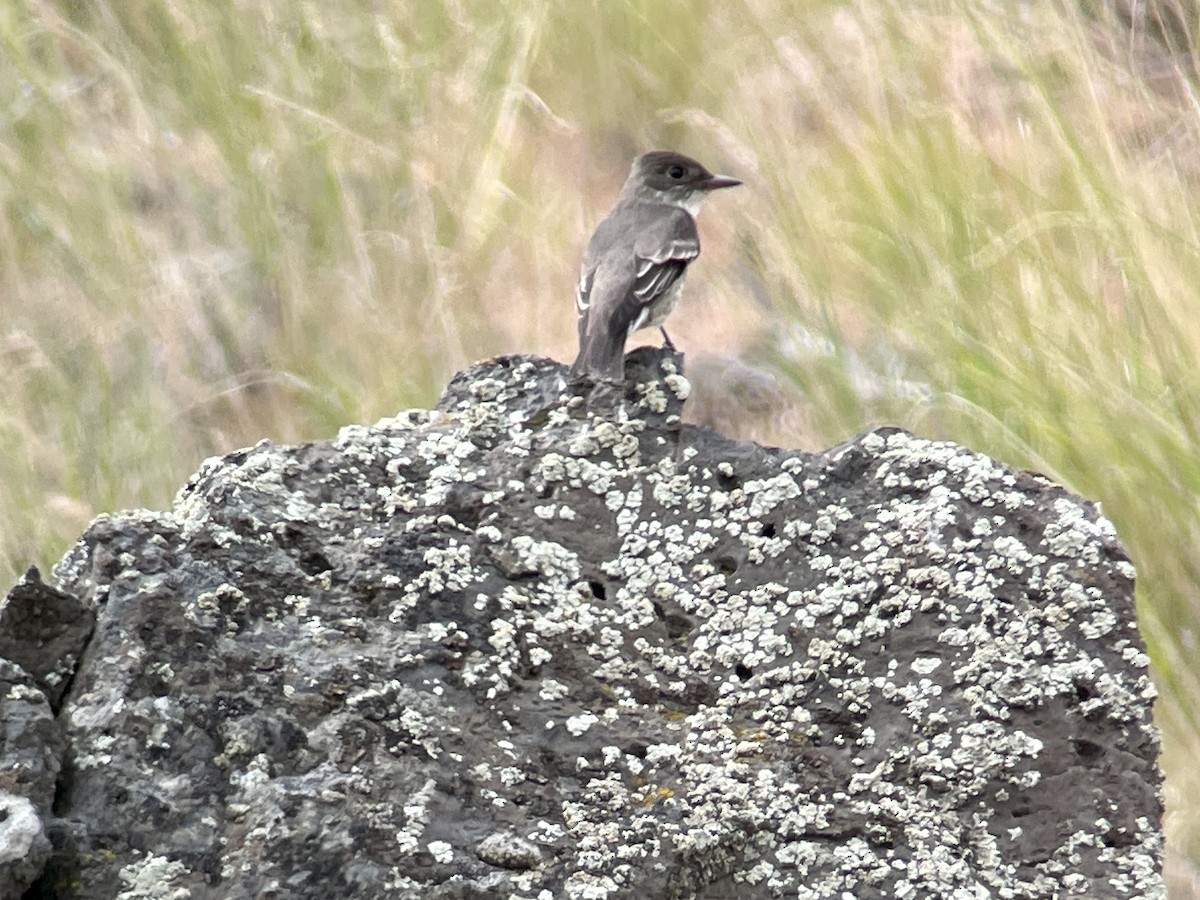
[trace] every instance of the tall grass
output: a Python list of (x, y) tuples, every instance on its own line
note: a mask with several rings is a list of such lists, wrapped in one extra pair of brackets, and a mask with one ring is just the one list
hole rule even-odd
[(1161, 686), (1171, 845), (1199, 861), (1200, 731), (1199, 592), (1200, 358), (1200, 126), (1185, 12), (1161, 44), (1151, 31), (1062, 5), (919, 0), (574, 3), (352, 2), (325, 6), (294, 1), (15, 2), (0, 7), (0, 577), (7, 584), (30, 562), (49, 566), (95, 513), (133, 505), (161, 507), (202, 458), (268, 437), (288, 442), (331, 435), (341, 425), (432, 402), (450, 372), (499, 351), (569, 356), (572, 350), (571, 292), (580, 245), (641, 148), (672, 145), (747, 180), (748, 186), (713, 199), (700, 220), (705, 246), (672, 333), (694, 355), (711, 348), (778, 376), (794, 409), (763, 427), (775, 440), (819, 448), (882, 421), (961, 441), (1016, 465), (1042, 470), (1104, 504), (1140, 568), (1139, 608)]

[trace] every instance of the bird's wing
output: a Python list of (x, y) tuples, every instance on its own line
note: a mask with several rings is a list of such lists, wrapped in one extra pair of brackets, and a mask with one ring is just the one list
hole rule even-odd
[(657, 300), (675, 289), (689, 265), (700, 253), (700, 242), (693, 217), (683, 209), (671, 208), (665, 216), (661, 211), (653, 217), (651, 225), (640, 234), (635, 244), (636, 269), (633, 287), (627, 302), (634, 307), (630, 330), (634, 331), (644, 326), (657, 315), (661, 317), (666, 311), (661, 310), (656, 314), (654, 310)]
[(648, 256), (637, 255), (637, 267), (633, 290), (634, 297), (643, 305), (648, 305), (657, 297), (667, 292), (683, 274), (687, 267), (699, 254), (700, 250), (698, 241), (676, 239), (665, 245), (650, 251)]
[(590, 306), (592, 287), (595, 279), (596, 269), (585, 264), (582, 268), (577, 286), (576, 299), (577, 314), (584, 317)]
[(636, 273), (633, 292), (640, 304), (646, 305), (669, 290), (678, 281), (689, 264), (700, 254), (700, 242), (693, 217), (687, 211), (671, 207), (668, 212), (659, 206), (635, 240)]

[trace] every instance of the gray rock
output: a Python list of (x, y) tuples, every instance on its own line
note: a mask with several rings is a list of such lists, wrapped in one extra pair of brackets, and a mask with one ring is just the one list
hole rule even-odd
[(51, 844), (46, 831), (46, 823), (50, 818), (61, 754), (61, 748), (53, 715), (46, 697), (32, 677), (9, 660), (0, 659), (0, 900), (15, 900), (38, 878), (50, 856)]
[(515, 834), (509, 833), (495, 833), (483, 839), (476, 851), (479, 858), (493, 865), (517, 870), (532, 869), (541, 863), (541, 853), (537, 845)]
[(56, 711), (69, 683), (79, 656), (89, 640), (95, 619), (94, 613), (77, 598), (43, 583), (37, 567), (31, 567), (0, 603), (0, 659), (6, 659), (22, 667), (33, 679)]
[(31, 895), (68, 898), (159, 897), (621, 898), (1162, 897), (1159, 775), (1148, 662), (1134, 622), (1133, 567), (1099, 510), (1036, 475), (1015, 472), (961, 447), (885, 428), (818, 455), (738, 443), (679, 421), (689, 387), (672, 355), (645, 349), (629, 356), (627, 388), (566, 386), (557, 363), (525, 357), (491, 360), (455, 377), (435, 411), (414, 411), (310, 445), (256, 447), (206, 462), (168, 511), (99, 519), (55, 569), (57, 586), (98, 614), (60, 716), (67, 744), (51, 828), (55, 852)]

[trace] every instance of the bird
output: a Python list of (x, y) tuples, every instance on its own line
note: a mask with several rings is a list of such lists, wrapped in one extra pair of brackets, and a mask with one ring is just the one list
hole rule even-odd
[(675, 304), (687, 268), (701, 253), (695, 218), (701, 204), (711, 191), (741, 185), (740, 179), (714, 174), (697, 161), (674, 151), (657, 150), (638, 155), (610, 213), (599, 223), (584, 252), (576, 294), (579, 351), (570, 371), (574, 379), (620, 381), (623, 377), (624, 344), (631, 334), (643, 328), (660, 327), (666, 349), (676, 349), (662, 326)]

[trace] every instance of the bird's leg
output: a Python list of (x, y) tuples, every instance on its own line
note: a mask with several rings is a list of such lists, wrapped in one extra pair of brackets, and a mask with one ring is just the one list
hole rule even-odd
[(666, 331), (664, 327), (660, 326), (660, 330), (663, 340), (663, 345), (669, 352), (674, 353), (676, 352), (676, 348)]

